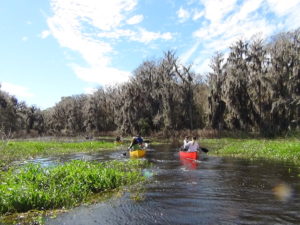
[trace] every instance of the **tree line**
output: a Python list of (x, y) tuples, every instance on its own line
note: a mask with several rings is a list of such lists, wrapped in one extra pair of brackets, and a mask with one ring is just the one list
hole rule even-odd
[(233, 44), (225, 54), (216, 53), (211, 60), (211, 72), (206, 75), (207, 79), (203, 80), (202, 76), (194, 72), (191, 65), (183, 65), (173, 51), (166, 51), (160, 59), (144, 61), (133, 71), (133, 75), (128, 82), (118, 85), (99, 89), (91, 95), (86, 94), (64, 97), (55, 106), (43, 111), (34, 106), (29, 106), (0, 89), (0, 120), (1, 130), (6, 133), (11, 132), (22, 136), (32, 132), (38, 135), (70, 135), (89, 134), (93, 135), (113, 131), (117, 131), (123, 134), (132, 134), (141, 133), (145, 135), (160, 132), (167, 137), (177, 130), (210, 128), (221, 130), (239, 130), (249, 132), (259, 132), (264, 135), (274, 135), (293, 130), (299, 130), (300, 124), (300, 29), (291, 32), (281, 33), (273, 37), (268, 41), (255, 37), (248, 41), (240, 40)]
[(209, 121), (212, 127), (216, 129), (233, 129), (249, 131), (258, 131), (266, 136), (279, 134), (291, 130), (299, 130), (300, 126), (300, 28), (292, 32), (282, 33), (275, 36), (267, 43), (263, 40), (259, 38), (254, 38), (248, 42), (240, 40), (231, 46), (227, 60), (221, 53), (217, 53), (212, 59), (211, 64), (212, 71), (209, 75), (208, 83), (209, 89), (209, 98), (210, 116)]

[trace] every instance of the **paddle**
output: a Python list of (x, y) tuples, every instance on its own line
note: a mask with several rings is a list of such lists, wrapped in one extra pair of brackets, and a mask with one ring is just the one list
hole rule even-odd
[(129, 152), (131, 149), (129, 146), (127, 150), (128, 151), (122, 153), (123, 156), (126, 156), (127, 154), (127, 152)]
[[(205, 153), (208, 153), (210, 151), (208, 149), (203, 147), (199, 147), (199, 149)], [(179, 149), (179, 151), (187, 151), (187, 150), (182, 148), (181, 146)]]
[(205, 153), (207, 153), (209, 150), (207, 148), (201, 147), (199, 148)]

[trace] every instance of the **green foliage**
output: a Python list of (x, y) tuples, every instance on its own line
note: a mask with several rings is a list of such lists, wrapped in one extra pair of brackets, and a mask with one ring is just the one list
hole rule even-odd
[(216, 140), (211, 144), (219, 146), (211, 153), (223, 156), (230, 156), (247, 158), (254, 159), (260, 159), (258, 158), (265, 159), (275, 160), (290, 162), (300, 165), (300, 141), (297, 139), (283, 139), (269, 140), (263, 139), (259, 140), (251, 139), (247, 140), (237, 139), (219, 139), (221, 140)]
[(1, 149), (0, 160), (0, 167), (13, 161), (17, 160), (33, 158), (40, 156), (55, 155), (71, 153), (76, 152), (90, 152), (99, 151), (105, 149), (115, 149), (115, 146), (113, 142), (94, 141), (80, 142), (58, 142), (50, 141), (52, 142), (29, 141), (10, 141)]
[(103, 163), (77, 161), (73, 161), (56, 167), (44, 168), (39, 165), (33, 164), (29, 164), (21, 168), (11, 169), (9, 171), (0, 173), (1, 182), (0, 185), (0, 214), (6, 213), (23, 212), (34, 209), (43, 210), (48, 209), (67, 208), (75, 206), (87, 199), (91, 194), (113, 189), (123, 186), (143, 181), (144, 179), (141, 172), (141, 168), (147, 166), (146, 162), (141, 160), (131, 160), (127, 162), (122, 162), (114, 161)]

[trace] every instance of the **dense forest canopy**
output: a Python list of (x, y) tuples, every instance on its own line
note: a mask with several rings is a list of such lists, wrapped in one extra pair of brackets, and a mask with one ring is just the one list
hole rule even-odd
[(239, 130), (249, 132), (259, 132), (264, 135), (274, 135), (300, 129), (300, 28), (292, 32), (280, 33), (267, 42), (256, 37), (249, 41), (239, 40), (230, 46), (227, 59), (222, 53), (216, 53), (211, 60), (211, 71), (207, 76), (207, 81), (200, 79), (201, 76), (193, 71), (191, 65), (183, 65), (174, 52), (170, 51), (164, 53), (163, 57), (157, 60), (148, 60), (141, 63), (129, 81), (121, 85), (99, 89), (91, 95), (80, 95), (64, 97), (53, 107), (42, 111), (34, 106), (28, 106), (0, 89), (0, 118), (1, 132), (7, 135), (9, 133), (21, 136), (28, 134), (45, 135), (69, 135), (88, 134), (95, 135), (102, 132), (117, 131), (123, 134), (134, 134), (138, 132), (148, 135), (154, 132), (162, 132), (167, 136), (177, 130), (211, 128), (219, 130)]

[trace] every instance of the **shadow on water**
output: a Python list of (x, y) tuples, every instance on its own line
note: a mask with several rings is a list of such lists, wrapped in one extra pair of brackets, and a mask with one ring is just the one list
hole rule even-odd
[[(93, 205), (79, 207), (53, 218), (46, 218), (46, 224), (99, 224), (104, 225), (135, 224), (139, 225), (144, 224), (272, 224), (299, 224), (300, 218), (300, 198), (299, 194), (300, 186), (299, 169), (291, 165), (282, 164), (263, 161), (254, 161), (230, 158), (213, 157), (202, 154), (197, 161), (180, 161), (176, 147), (168, 145), (160, 145), (147, 152), (146, 159), (153, 163), (154, 167), (147, 171), (151, 181), (145, 185), (141, 199), (137, 200), (132, 197), (133, 193), (127, 192), (119, 198), (112, 199)], [(36, 159), (45, 165), (77, 159), (104, 161), (116, 159), (121, 160), (128, 159), (121, 154), (125, 151), (107, 152), (96, 154), (74, 154), (61, 157), (44, 159)]]

